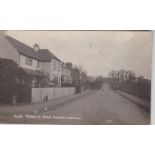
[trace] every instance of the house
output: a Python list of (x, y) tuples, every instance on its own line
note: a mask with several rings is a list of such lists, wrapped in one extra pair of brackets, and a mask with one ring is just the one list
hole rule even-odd
[(71, 84), (75, 86), (80, 86), (81, 82), (79, 81), (81, 81), (80, 74), (80, 70), (77, 68), (79, 67), (73, 66), (71, 62), (67, 62), (65, 65), (67, 69), (71, 71), (71, 75), (70, 80), (71, 78)]
[(76, 93), (81, 93), (81, 81), (80, 72), (78, 68), (77, 67), (73, 67), (72, 70), (71, 74), (72, 78), (72, 82), (73, 86), (77, 87), (76, 88)]
[(68, 66), (63, 62), (61, 66), (63, 67), (61, 67), (62, 69), (62, 78), (61, 82), (62, 80), (62, 85), (67, 86), (67, 85), (71, 85), (72, 83), (71, 69), (72, 68), (68, 68), (70, 67)]
[(41, 87), (46, 79), (46, 84), (49, 86), (61, 86), (61, 62), (52, 52), (47, 49), (40, 49), (39, 45), (35, 44), (33, 47), (33, 48), (9, 36), (8, 37), (4, 31), (1, 31), (0, 34), (0, 57), (13, 60), (17, 63), (19, 67), (23, 68), (28, 74), (32, 76), (32, 87)]
[(39, 57), (41, 61), (42, 66), (42, 70), (44, 73), (44, 74), (49, 76), (51, 84), (51, 86), (54, 86), (61, 87), (61, 77), (62, 73), (61, 64), (61, 60), (56, 57), (52, 52), (47, 49), (40, 49), (38, 45), (33, 45), (37, 47), (34, 48), (36, 52), (37, 52)]
[(19, 63), (19, 54), (18, 52), (7, 39), (6, 36), (6, 31), (4, 31), (0, 30), (0, 56), (1, 58), (5, 58), (14, 60), (18, 65)]

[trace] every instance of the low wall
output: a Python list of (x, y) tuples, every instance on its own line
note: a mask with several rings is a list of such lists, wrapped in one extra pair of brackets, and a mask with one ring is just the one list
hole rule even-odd
[(52, 99), (61, 97), (66, 96), (72, 95), (76, 93), (76, 91), (75, 87), (60, 87), (58, 88), (32, 88), (31, 102), (34, 103), (44, 101), (50, 100)]

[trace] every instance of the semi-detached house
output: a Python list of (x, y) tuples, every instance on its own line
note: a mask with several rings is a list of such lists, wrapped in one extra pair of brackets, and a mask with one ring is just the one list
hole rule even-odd
[(39, 87), (40, 85), (40, 79), (47, 77), (49, 78), (49, 82), (48, 85), (51, 86), (56, 86), (60, 87), (61, 85), (61, 60), (56, 57), (52, 52), (47, 49), (40, 49), (38, 45), (36, 43), (33, 48), (11, 37), (6, 35), (4, 32), (0, 32), (0, 57), (13, 60), (17, 63), (19, 67), (23, 68), (26, 72), (32, 76), (33, 78), (32, 86), (35, 87)]
[(72, 80), (71, 71), (71, 67), (70, 69), (68, 65), (67, 67), (67, 64), (63, 62), (62, 63), (61, 67), (62, 65), (62, 78), (61, 79), (62, 85), (66, 86), (72, 84)]

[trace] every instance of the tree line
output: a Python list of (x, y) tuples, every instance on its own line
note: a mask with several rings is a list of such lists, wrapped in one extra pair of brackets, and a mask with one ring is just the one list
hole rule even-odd
[(150, 100), (151, 96), (151, 80), (147, 79), (143, 76), (136, 76), (136, 75), (133, 71), (129, 70), (127, 70), (121, 69), (123, 70), (116, 71), (112, 70), (114, 71), (109, 72), (109, 74), (108, 74), (112, 88), (115, 90), (119, 89), (120, 90), (127, 92), (145, 99)]

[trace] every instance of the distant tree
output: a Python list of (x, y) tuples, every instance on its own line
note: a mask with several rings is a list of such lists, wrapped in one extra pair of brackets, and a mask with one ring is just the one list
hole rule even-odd
[(128, 72), (128, 82), (132, 82), (132, 81), (136, 80), (136, 77), (134, 72), (130, 70)]
[(81, 82), (80, 84), (81, 80), (80, 82), (80, 72), (77, 66), (73, 66), (72, 69), (72, 73), (71, 71), (72, 77), (72, 84), (75, 86), (80, 86)]
[(108, 76), (109, 74), (109, 79), (110, 77), (113, 81), (114, 82), (122, 83), (126, 82), (130, 82), (137, 79), (136, 78), (136, 77), (134, 72), (130, 70), (128, 71), (127, 71), (123, 69), (118, 71), (113, 71), (109, 72)]
[(113, 71), (109, 72), (109, 78), (111, 81), (111, 85), (114, 90), (115, 90), (119, 89), (128, 93), (130, 93), (143, 98), (150, 100), (151, 88), (151, 81), (147, 79), (146, 79), (142, 76), (136, 77), (136, 74), (131, 70), (126, 70), (122, 69), (118, 71)]
[(120, 75), (120, 82), (123, 83), (126, 81), (126, 71), (123, 69), (119, 71)]
[(144, 76), (141, 76), (137, 77), (137, 82), (143, 82), (144, 80)]
[(116, 82), (117, 78), (117, 71), (111, 71), (111, 73), (110, 71), (108, 75), (109, 77), (112, 81), (112, 82)]
[(81, 84), (84, 85), (85, 85), (88, 79), (87, 73), (84, 71), (81, 73)]
[(94, 80), (90, 82), (91, 84), (91, 88), (96, 89), (101, 89), (103, 84), (104, 78), (101, 76), (97, 76)]
[(69, 69), (72, 69), (72, 63), (71, 62), (67, 62), (66, 65)]

